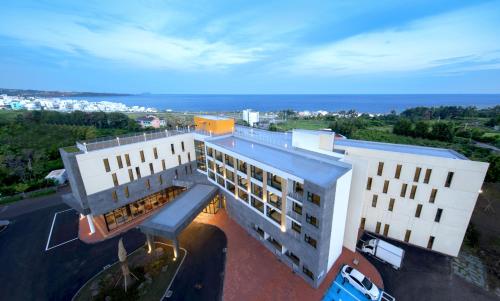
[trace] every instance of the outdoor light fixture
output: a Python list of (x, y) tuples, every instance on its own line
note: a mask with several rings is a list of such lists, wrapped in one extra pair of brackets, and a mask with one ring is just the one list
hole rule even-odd
[(286, 226), (284, 225), (281, 226), (281, 231), (284, 232), (286, 232)]

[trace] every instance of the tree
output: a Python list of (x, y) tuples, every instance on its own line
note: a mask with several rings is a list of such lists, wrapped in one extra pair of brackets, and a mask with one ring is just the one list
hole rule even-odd
[(405, 118), (400, 118), (396, 123), (393, 128), (393, 133), (396, 134), (400, 135), (411, 136), (413, 132), (412, 127), (412, 122), (409, 120)]
[(437, 140), (446, 141), (452, 141), (454, 137), (453, 126), (451, 123), (445, 122), (437, 122), (432, 125), (432, 130), (430, 133), (430, 137)]
[(413, 132), (415, 137), (427, 138), (429, 133), (429, 125), (427, 122), (423, 121), (418, 121), (415, 125), (414, 131)]

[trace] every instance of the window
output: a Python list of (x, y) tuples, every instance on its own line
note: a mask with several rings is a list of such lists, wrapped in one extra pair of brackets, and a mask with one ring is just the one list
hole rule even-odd
[(131, 182), (134, 180), (134, 171), (133, 173), (132, 169), (129, 168), (128, 172), (128, 176)]
[(297, 255), (292, 252), (288, 250), (285, 254), (286, 256), (292, 260), (295, 264), (296, 265), (298, 266), (300, 263), (300, 259)]
[(120, 169), (123, 168), (123, 165), (121, 156), (116, 156), (118, 166)]
[(145, 163), (143, 162), (145, 162), (145, 158), (144, 151), (141, 150), (140, 152), (141, 162)]
[(231, 183), (228, 181), (227, 180), (226, 185), (227, 190), (228, 190), (232, 193), (234, 194), (235, 192), (235, 185)]
[(213, 148), (209, 147), (207, 147), (207, 153), (209, 157), (213, 157)]
[(378, 235), (380, 233), (381, 223), (379, 222), (377, 222), (375, 231)]
[(303, 273), (311, 279), (314, 280), (314, 274), (305, 266), (303, 266)]
[(419, 218), (421, 215), (422, 208), (422, 204), (418, 204), (416, 209), (415, 216), (415, 217)]
[(269, 206), (267, 206), (267, 211), (266, 215), (273, 221), (279, 225), (281, 224), (281, 213)]
[(150, 169), (151, 175), (154, 174), (154, 170), (153, 163), (149, 163), (149, 167)]
[(317, 228), (319, 227), (319, 223), (318, 219), (314, 216), (310, 215), (306, 213), (306, 221), (310, 224), (316, 227)]
[(304, 236), (305, 243), (306, 242), (310, 245), (315, 248), (317, 247), (317, 241), (310, 236), (306, 234)]
[(269, 204), (276, 208), (281, 209), (282, 204), (281, 197), (280, 197), (277, 195), (268, 191), (267, 194), (267, 200), (268, 204)]
[(408, 243), (410, 239), (411, 235), (411, 230), (406, 230), (405, 236), (404, 238), (404, 242)]
[(437, 193), (437, 189), (432, 189), (429, 200), (430, 203), (434, 203), (436, 198)]
[(176, 180), (179, 176), (178, 171), (179, 170), (175, 169), (175, 178)]
[(407, 184), (404, 184), (403, 182), (400, 195), (401, 197), (405, 197), (406, 195), (407, 188)]
[(234, 183), (235, 179), (234, 178), (234, 173), (228, 169), (226, 171), (226, 179), (229, 180)]
[(161, 163), (162, 161), (162, 169), (165, 170), (166, 170), (166, 164), (164, 159), (162, 159)]
[(417, 167), (415, 171), (414, 178), (414, 182), (418, 182), (420, 177), (421, 172), (421, 168), (419, 167)]
[(106, 158), (107, 159), (103, 159), (103, 161), (106, 173), (107, 172), (111, 171), (110, 170), (109, 160)]
[(364, 218), (361, 218), (360, 227), (361, 230), (364, 230), (366, 221), (366, 218), (362, 217)]
[(113, 173), (112, 176), (113, 182), (115, 187), (118, 186), (119, 186), (119, 185), (116, 173)]
[(402, 166), (403, 165), (398, 164), (396, 168), (395, 177), (397, 179), (401, 178), (400, 177)]
[(262, 213), (264, 212), (264, 203), (260, 201), (254, 197), (252, 195), (251, 199), (251, 203), (252, 207), (253, 207)]
[(137, 178), (140, 179), (141, 178), (141, 174), (140, 169), (139, 167), (134, 168), (136, 169)]
[(291, 229), (300, 234), (301, 232), (301, 225), (297, 223), (294, 221), (292, 221), (291, 224)]
[(454, 172), (448, 172), (447, 179), (446, 177), (445, 187), (450, 187), (451, 185), (452, 180), (454, 175)]
[(225, 164), (231, 167), (234, 167), (234, 159), (233, 157), (226, 154), (224, 160), (225, 158)]
[(391, 211), (392, 212), (394, 207), (395, 199), (393, 198), (391, 198), (389, 202), (388, 211)]
[(383, 171), (384, 164), (383, 162), (379, 162), (378, 166), (377, 175), (380, 176), (382, 175)]
[(263, 180), (263, 170), (259, 168), (252, 165), (251, 168), (251, 175), (253, 178), (258, 180), (261, 181)]
[(428, 242), (427, 247), (428, 249), (432, 249), (435, 238), (434, 236), (430, 236)]
[(368, 177), (366, 188), (367, 190), (371, 190), (372, 184), (372, 178), (370, 177)]
[(130, 196), (129, 189), (127, 185), (124, 189), (124, 193), (127, 198)]
[(178, 155), (178, 162), (179, 166), (182, 164), (181, 155)]
[(192, 161), (191, 160), (191, 157), (189, 151), (187, 154), (188, 158), (188, 162)]
[(319, 206), (320, 206), (320, 196), (315, 194), (311, 192), (308, 192), (307, 195), (307, 199), (311, 202)]
[(239, 199), (244, 201), (247, 202), (248, 202), (248, 193), (247, 195), (246, 190), (240, 189), (238, 189), (238, 195)]
[(163, 185), (163, 179), (162, 175), (159, 175), (158, 177), (158, 181), (160, 185)]
[(389, 224), (385, 224), (384, 227), (383, 235), (386, 236), (388, 236), (390, 226)]
[(388, 191), (389, 185), (389, 181), (387, 180), (385, 180), (383, 188), (383, 193), (387, 193)]
[(262, 187), (259, 186), (254, 183), (251, 183), (251, 191), (253, 194), (261, 199), (262, 199), (263, 195), (263, 192)]
[(443, 209), (439, 208), (438, 207), (435, 218), (435, 222), (438, 222), (439, 224), (443, 211)]
[(158, 159), (158, 154), (157, 149), (155, 146), (153, 149), (154, 158), (157, 159)]
[(247, 166), (245, 162), (240, 160), (237, 161), (237, 166), (238, 170), (246, 174), (247, 172)]
[(300, 215), (302, 215), (302, 206), (299, 204), (295, 202), (292, 202), (292, 210), (296, 213)]
[(248, 189), (248, 180), (245, 178), (238, 175), (237, 178), (238, 185), (246, 190)]
[(125, 154), (125, 158), (126, 164), (129, 168), (131, 166), (131, 162), (130, 159), (129, 154)]
[(175, 154), (175, 151), (174, 144), (171, 144), (171, 153), (174, 154)]
[(184, 166), (185, 174), (188, 174), (188, 169), (187, 165)]
[(374, 194), (372, 198), (372, 207), (376, 208), (378, 199), (378, 195)]
[(412, 185), (412, 186), (410, 194), (410, 199), (414, 199), (415, 197), (416, 192), (417, 188), (417, 185)]
[(116, 191), (112, 191), (112, 199), (115, 201), (119, 200), (118, 199), (117, 192)]
[(432, 171), (432, 169), (427, 169), (425, 173), (424, 179), (424, 183), (428, 184), (429, 183)]
[(147, 189), (150, 189), (151, 188), (150, 181), (148, 178), (145, 183)]
[(267, 175), (267, 184), (276, 189), (281, 191), (282, 183), (282, 178), (278, 176), (268, 172)]
[(184, 141), (181, 142), (181, 147), (183, 153), (185, 150), (185, 148)]

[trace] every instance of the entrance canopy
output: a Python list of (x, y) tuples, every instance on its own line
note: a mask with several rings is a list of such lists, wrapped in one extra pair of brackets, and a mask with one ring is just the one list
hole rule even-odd
[(143, 233), (155, 236), (159, 236), (174, 240), (179, 235), (181, 231), (189, 225), (194, 219), (210, 202), (218, 193), (218, 188), (214, 186), (201, 184), (197, 184), (163, 207), (161, 210), (138, 226)]

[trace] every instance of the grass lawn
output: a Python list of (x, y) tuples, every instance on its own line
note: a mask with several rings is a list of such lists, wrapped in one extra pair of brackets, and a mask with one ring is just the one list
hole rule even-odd
[(121, 277), (121, 269), (119, 261), (98, 274), (92, 279), (85, 284), (75, 296), (73, 300), (104, 300), (108, 295), (113, 300), (161, 300), (165, 293), (185, 255), (185, 251), (181, 250), (179, 258), (173, 262), (173, 251), (172, 247), (159, 243), (155, 243), (155, 249), (161, 248), (164, 254), (158, 255), (154, 250), (151, 254), (147, 254), (147, 246), (141, 247), (128, 255), (128, 262), (130, 271), (140, 279), (134, 282), (128, 289), (126, 294), (122, 286), (123, 280)]
[(287, 131), (295, 128), (296, 129), (300, 129), (317, 130), (329, 127), (330, 121), (323, 120), (307, 119), (290, 119), (286, 121), (287, 122), (277, 124), (277, 128), (281, 130)]

